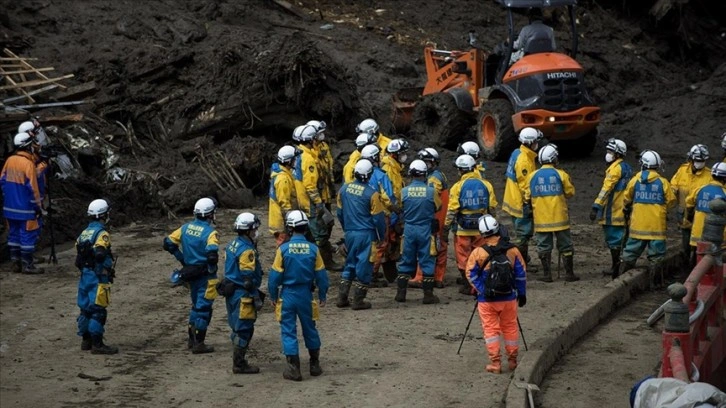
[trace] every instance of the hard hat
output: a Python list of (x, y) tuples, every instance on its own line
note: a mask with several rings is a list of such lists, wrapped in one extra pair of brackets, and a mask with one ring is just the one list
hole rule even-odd
[(22, 123), (21, 123), (18, 128), (18, 133), (31, 133), (35, 128), (35, 124), (31, 121), (26, 121)]
[(195, 204), (193, 212), (196, 216), (206, 217), (212, 214), (216, 211), (216, 203), (210, 198), (206, 197), (198, 200)]
[(660, 155), (656, 152), (652, 150), (646, 150), (641, 153), (640, 158), (641, 169), (657, 169), (661, 167), (662, 161)]
[(378, 134), (379, 126), (377, 122), (374, 119), (368, 118), (359, 123), (356, 128), (356, 133), (365, 133)]
[(387, 145), (386, 150), (389, 153), (401, 153), (408, 150), (409, 145), (408, 142), (403, 139), (394, 139)]
[(558, 150), (556, 145), (551, 143), (546, 145), (539, 150), (538, 156), (538, 160), (540, 164), (550, 164), (555, 163), (558, 159)]
[(303, 211), (299, 210), (292, 210), (287, 214), (286, 221), (286, 226), (293, 228), (304, 226), (308, 226), (309, 222), (307, 215)]
[(246, 231), (253, 230), (259, 228), (260, 224), (260, 220), (256, 215), (249, 212), (245, 212), (238, 215), (235, 220), (233, 225), (235, 231)]
[(371, 176), (373, 172), (373, 165), (370, 160), (366, 159), (359, 159), (354, 168), (354, 175), (357, 180), (363, 183), (367, 183)]
[(481, 235), (486, 237), (494, 235), (499, 232), (499, 224), (497, 220), (493, 216), (489, 214), (485, 214), (479, 218), (478, 223), (478, 227)]
[(471, 156), (476, 159), (479, 157), (480, 151), (479, 145), (474, 142), (470, 141), (462, 144), (456, 151), (461, 154), (466, 154)]
[(301, 133), (304, 127), (308, 125), (299, 125), (301, 126), (297, 126), (293, 131), (292, 137), (293, 141), (295, 141), (299, 142), (300, 140)]
[(361, 133), (356, 137), (355, 141), (355, 145), (359, 150), (366, 146), (366, 145), (374, 143), (377, 141), (377, 136), (369, 134), (370, 133)]
[(88, 207), (87, 215), (94, 218), (99, 218), (108, 213), (109, 209), (109, 206), (106, 200), (102, 199), (96, 199), (91, 202)]
[(458, 157), (455, 162), (455, 166), (460, 170), (472, 171), (476, 165), (476, 161), (472, 156), (467, 154), (463, 154)]
[(282, 164), (291, 164), (300, 151), (293, 146), (287, 145), (282, 147), (278, 150), (277, 157), (278, 162)]
[(540, 130), (530, 127), (525, 127), (520, 131), (519, 136), (519, 142), (528, 146), (538, 142), (543, 139), (543, 134)]
[(426, 164), (423, 160), (413, 160), (409, 166), (409, 175), (414, 177), (419, 176), (424, 176), (428, 173), (428, 168)]
[(692, 161), (705, 161), (709, 159), (709, 153), (708, 149), (705, 145), (701, 144), (697, 144), (692, 146), (687, 155), (688, 159)]
[(725, 163), (721, 161), (716, 163), (712, 166), (711, 173), (712, 177), (722, 178), (726, 178), (726, 163)]
[(361, 154), (361, 158), (368, 159), (374, 162), (375, 162), (379, 161), (380, 149), (378, 146), (374, 145), (367, 145), (362, 149)]
[(421, 150), (420, 150), (417, 155), (419, 159), (426, 161), (432, 161), (438, 164), (440, 160), (440, 157), (437, 151), (433, 148), (426, 148)]
[(321, 141), (324, 140), (324, 132), (327, 126), (325, 122), (323, 121), (311, 120), (306, 123), (306, 125), (312, 126), (316, 129), (316, 133), (317, 139)]
[(33, 142), (33, 137), (29, 134), (25, 132), (23, 132), (15, 135), (14, 140), (14, 146), (17, 148), (24, 148), (31, 145)]
[(308, 125), (303, 125), (302, 130), (301, 128), (298, 140), (298, 141), (303, 143), (312, 141), (316, 138), (317, 134), (317, 130), (314, 126)]
[(726, 132), (722, 134), (721, 139), (721, 145), (722, 149), (726, 150)]
[(612, 151), (617, 154), (624, 156), (627, 152), (627, 148), (626, 143), (619, 139), (611, 138), (606, 141), (606, 150)]

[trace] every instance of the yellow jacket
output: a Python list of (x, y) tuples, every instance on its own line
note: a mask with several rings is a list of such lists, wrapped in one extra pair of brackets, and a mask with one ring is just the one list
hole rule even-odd
[[(726, 187), (713, 179), (711, 182), (693, 191), (686, 199), (686, 205), (687, 211), (694, 211), (693, 222), (690, 239), (690, 246), (696, 246), (698, 242), (702, 240), (702, 235), (706, 217), (711, 212), (708, 203), (714, 199), (726, 197)], [(726, 229), (724, 232), (724, 243), (726, 243)]]
[(710, 182), (711, 178), (710, 172), (708, 166), (693, 173), (691, 162), (687, 162), (680, 165), (670, 182), (672, 188), (677, 198), (678, 206), (678, 212), (679, 226), (682, 228), (690, 228), (690, 222), (683, 217), (686, 206), (686, 198), (694, 191)]
[(523, 198), (525, 202), (531, 202), (532, 207), (535, 232), (552, 232), (570, 229), (570, 224), (567, 200), (575, 195), (575, 189), (568, 174), (564, 171), (556, 168), (550, 164), (545, 164), (541, 168), (530, 174), (526, 191)]
[(318, 186), (319, 174), (317, 160), (317, 156), (314, 150), (302, 144), (297, 146), (302, 152), (299, 159), (296, 162), (296, 166), (294, 174), (296, 182), (298, 201), (301, 210), (304, 210), (308, 215), (312, 215), (312, 208), (317, 205), (322, 203)]
[(285, 216), (289, 211), (298, 209), (297, 198), (294, 179), (291, 170), (285, 166), (280, 166), (280, 171), (276, 172), (271, 175), (269, 195), (269, 211), (268, 220), (270, 233), (285, 232)]
[(316, 141), (314, 145), (314, 150), (317, 156), (318, 161), (319, 177), (318, 183), (322, 201), (325, 203), (332, 203), (335, 194), (333, 184), (333, 160), (329, 145), (324, 141)]
[(624, 206), (632, 205), (632, 212), (630, 220), (630, 238), (645, 240), (666, 240), (666, 220), (667, 211), (675, 205), (677, 200), (668, 180), (651, 170), (644, 170), (635, 174), (626, 187), (624, 199)]
[(351, 153), (347, 162), (343, 169), (343, 179), (344, 183), (349, 183), (355, 180), (354, 173), (354, 168), (357, 162), (361, 158), (361, 153), (356, 149)]
[(632, 167), (620, 158), (617, 158), (607, 169), (601, 190), (594, 202), (592, 207), (598, 209), (600, 216), (599, 225), (621, 226), (625, 226), (625, 219), (623, 211), (623, 205), (624, 191), (633, 174)]
[(449, 192), (449, 200), (446, 218), (444, 224), (446, 228), (451, 229), (452, 223), (457, 222), (456, 235), (461, 236), (476, 236), (480, 234), (478, 227), (478, 218), (487, 213), (493, 214), (498, 204), (492, 185), (486, 180), (481, 179), (477, 171), (472, 171), (462, 175), (460, 179), (451, 188)]
[(514, 217), (523, 218), (523, 201), (522, 199), (524, 191), (527, 190), (527, 182), (528, 176), (536, 170), (535, 160), (538, 154), (525, 145), (521, 145), (519, 149), (515, 150), (510, 157), (506, 171), (506, 181), (502, 207), (502, 210)]
[(377, 137), (377, 141), (376, 143), (380, 149), (381, 151), (381, 158), (388, 155), (386, 149), (388, 145), (391, 141), (392, 139), (382, 133), (379, 132)]
[(386, 156), (381, 159), (381, 168), (390, 178), (393, 189), (394, 194), (396, 198), (396, 202), (400, 205), (401, 201), (401, 192), (404, 186), (404, 182), (403, 175), (401, 174), (403, 166), (396, 160), (390, 156)]

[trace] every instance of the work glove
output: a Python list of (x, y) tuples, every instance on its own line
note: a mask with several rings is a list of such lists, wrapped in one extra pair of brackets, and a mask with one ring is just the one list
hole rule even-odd
[(46, 215), (48, 213), (41, 208), (39, 207), (35, 209), (35, 217), (37, 218), (41, 218)]
[(599, 210), (595, 207), (592, 207), (590, 212), (589, 217), (590, 221), (595, 221), (597, 217), (598, 211)]
[(632, 211), (632, 206), (630, 205), (626, 205), (628, 206), (624, 206), (623, 211), (624, 217), (627, 223), (628, 220), (629, 221)]
[(115, 269), (113, 268), (107, 268), (106, 270), (108, 278), (109, 283), (114, 283), (115, 275)]
[(523, 206), (523, 218), (529, 219), (533, 217), (533, 215), (531, 203), (524, 203)]
[(518, 303), (518, 307), (523, 307), (526, 305), (527, 301), (526, 295), (519, 295), (517, 298)]

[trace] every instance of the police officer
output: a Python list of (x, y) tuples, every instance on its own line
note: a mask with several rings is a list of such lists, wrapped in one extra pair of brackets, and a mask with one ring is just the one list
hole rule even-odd
[(228, 244), (225, 250), (226, 257), (225, 264), (225, 276), (221, 286), (222, 292), (226, 299), (227, 319), (232, 332), (230, 336), (234, 347), (233, 358), (233, 374), (255, 374), (260, 372), (259, 367), (253, 366), (247, 362), (246, 357), (250, 342), (253, 336), (258, 307), (262, 307), (259, 289), (262, 279), (262, 271), (256, 247), (256, 243), (260, 221), (257, 216), (248, 212), (238, 214), (233, 226), (238, 236)]
[(528, 188), (525, 192), (523, 199), (527, 206), (531, 205), (539, 258), (543, 267), (543, 276), (538, 279), (544, 282), (552, 282), (551, 269), (551, 253), (553, 249), (553, 241), (556, 237), (558, 252), (562, 257), (565, 270), (565, 282), (578, 281), (580, 278), (574, 274), (573, 257), (573, 246), (571, 236), (567, 199), (572, 198), (576, 192), (568, 174), (563, 170), (555, 168), (558, 162), (558, 150), (554, 144), (547, 144), (538, 151), (538, 160), (542, 167), (530, 175)]
[(471, 294), (471, 289), (465, 275), (465, 271), (467, 259), (474, 248), (482, 245), (483, 240), (478, 229), (478, 219), (485, 214), (493, 214), (498, 204), (493, 188), (489, 182), (481, 178), (479, 174), (475, 171), (476, 163), (473, 157), (465, 154), (459, 156), (455, 162), (455, 166), (459, 169), (460, 179), (451, 187), (450, 196), (445, 222), (443, 235), (447, 241), (452, 226), (456, 223), (455, 242), (455, 248), (457, 267), (461, 276), (461, 282), (460, 294)]
[(314, 148), (314, 143), (317, 136), (317, 127), (310, 125), (305, 125), (299, 130), (298, 143), (298, 148), (301, 152), (299, 160), (297, 160), (294, 172), (298, 197), (299, 209), (307, 214), (309, 221), (309, 234), (318, 244), (326, 240), (327, 232), (326, 223), (332, 221), (332, 216), (325, 206), (322, 200), (319, 181), (321, 176), (317, 154)]
[(115, 354), (119, 351), (117, 347), (103, 344), (104, 327), (107, 319), (107, 308), (110, 302), (110, 291), (115, 273), (113, 266), (114, 260), (112, 253), (110, 236), (105, 227), (109, 219), (109, 205), (104, 199), (96, 199), (89, 204), (87, 214), (91, 220), (89, 224), (76, 240), (76, 246), (77, 254), (75, 264), (79, 269), (81, 274), (78, 286), (77, 303), (80, 310), (80, 314), (77, 320), (78, 328), (78, 335), (82, 337), (81, 350), (90, 350), (94, 354)]
[[(381, 170), (390, 178), (396, 203), (401, 203), (401, 192), (404, 186), (403, 170), (408, 158), (409, 143), (404, 139), (394, 139), (388, 145), (386, 149), (387, 154), (381, 159)], [(384, 270), (387, 274), (387, 279), (391, 279), (395, 278), (395, 274), (388, 275), (387, 271), (391, 271), (395, 269), (395, 262), (400, 257), (401, 251), (400, 247), (403, 222), (396, 213), (390, 214), (387, 240), (388, 244), (388, 249), (384, 256), (385, 261)], [(378, 270), (374, 264), (374, 271)]]
[[(328, 285), (328, 277), (317, 246), (305, 239), (305, 233), (308, 226), (308, 219), (304, 212), (297, 210), (287, 214), (286, 223), (292, 236), (289, 241), (278, 247), (268, 279), (268, 287), (277, 318), (281, 326), (281, 339), (287, 365), (282, 377), (289, 380), (301, 381), (300, 363), (296, 322), (299, 317), (306, 348), (310, 357), (310, 376), (319, 376), (323, 372), (319, 361), (321, 342), (315, 323), (318, 313), (318, 307), (325, 307)], [(318, 287), (318, 301), (313, 300), (314, 287)]]
[(428, 169), (426, 164), (421, 160), (414, 160), (409, 167), (409, 174), (412, 178), (411, 183), (402, 189), (402, 213), (404, 225), (404, 235), (400, 261), (398, 265), (397, 293), (394, 299), (398, 302), (405, 302), (408, 281), (415, 272), (417, 264), (421, 267), (423, 275), (423, 287), (424, 295), (422, 303), (427, 304), (439, 303), (439, 299), (433, 294), (434, 288), (434, 271), (435, 265), (434, 258), (437, 254), (436, 245), (434, 235), (439, 233), (440, 226), (434, 214), (441, 208), (440, 198), (433, 187), (427, 185), (426, 180)]
[(8, 245), (10, 252), (10, 259), (13, 265), (13, 271), (28, 274), (42, 274), (44, 270), (35, 266), (33, 256), (40, 231), (40, 220), (43, 214), (40, 190), (38, 184), (35, 161), (36, 144), (32, 136), (27, 133), (18, 133), (14, 138), (15, 153), (8, 158), (4, 165), (0, 174), (0, 182), (4, 199), (3, 214), (9, 226)]
[(475, 170), (478, 175), (482, 178), (485, 178), (486, 167), (484, 161), (479, 161), (480, 157), (480, 147), (476, 142), (468, 141), (460, 145), (457, 150), (457, 153), (470, 155), (471, 157), (478, 161), (477, 164)]
[(343, 169), (343, 183), (349, 183), (355, 181), (354, 170), (355, 165), (361, 157), (361, 152), (364, 147), (371, 144), (375, 144), (377, 140), (377, 135), (373, 135), (369, 133), (360, 133), (355, 140), (356, 149), (351, 154)]
[(662, 272), (662, 265), (666, 251), (666, 234), (667, 228), (666, 221), (667, 211), (678, 202), (668, 180), (659, 175), (658, 170), (663, 165), (659, 154), (652, 150), (644, 150), (640, 156), (640, 165), (641, 171), (635, 174), (626, 187), (624, 201), (626, 219), (629, 213), (629, 236), (623, 250), (620, 268), (617, 275), (613, 276), (613, 279), (635, 266), (637, 260), (647, 246), (648, 250), (649, 272), (652, 284), (657, 272)]
[(292, 146), (284, 146), (278, 150), (277, 159), (278, 164), (277, 171), (272, 173), (271, 177), (269, 193), (269, 205), (268, 224), (270, 231), (275, 238), (277, 247), (289, 238), (286, 232), (285, 223), (285, 215), (290, 211), (298, 209), (297, 195), (292, 170), (299, 155), (300, 151)]
[(702, 235), (706, 217), (711, 211), (708, 203), (712, 200), (726, 198), (726, 163), (722, 162), (717, 162), (712, 167), (711, 171), (712, 181), (692, 192), (686, 199), (686, 217), (692, 224), (690, 240), (690, 257), (691, 265), (695, 267), (695, 252), (698, 242), (702, 240)]
[(616, 275), (620, 264), (620, 254), (625, 232), (625, 218), (623, 212), (623, 203), (624, 191), (633, 174), (632, 167), (624, 160), (627, 150), (626, 144), (621, 140), (612, 138), (607, 141), (605, 161), (608, 165), (602, 187), (592, 206), (589, 216), (590, 220), (594, 221), (599, 218), (611, 256), (612, 266), (608, 274), (611, 276)]
[(711, 181), (711, 176), (709, 171), (706, 167), (706, 162), (710, 157), (709, 152), (706, 146), (702, 144), (698, 144), (691, 147), (687, 155), (687, 161), (680, 165), (670, 182), (678, 202), (677, 216), (682, 238), (682, 250), (685, 260), (689, 259), (691, 249), (689, 244), (691, 233), (691, 222), (684, 216), (686, 207), (686, 198), (701, 187), (707, 184)]
[[(386, 230), (384, 208), (379, 191), (370, 186), (369, 180), (374, 171), (373, 163), (366, 159), (362, 159), (355, 165), (355, 182), (344, 184), (339, 191), (337, 201), (337, 215), (342, 228), (345, 232), (345, 246), (347, 250), (346, 263), (341, 278), (336, 306), (340, 308), (350, 306), (355, 310), (371, 309), (371, 302), (364, 301), (372, 278), (375, 251), (379, 242), (383, 240)], [(351, 286), (354, 281), (356, 285), (352, 307), (348, 297)]]
[(392, 139), (379, 131), (379, 125), (375, 120), (371, 118), (367, 118), (362, 121), (357, 125), (356, 129), (356, 133), (368, 133), (375, 136), (377, 140), (376, 142), (378, 146), (382, 152), (387, 152), (387, 148)]
[(208, 326), (211, 320), (214, 301), (217, 297), (218, 241), (217, 233), (213, 225), (216, 211), (216, 203), (210, 198), (201, 198), (195, 203), (194, 210), (195, 219), (177, 229), (164, 239), (163, 248), (178, 259), (183, 267), (179, 273), (175, 273), (172, 280), (175, 284), (179, 279), (189, 287), (192, 302), (192, 306), (189, 317), (188, 330), (189, 337), (188, 346), (194, 354), (209, 353), (214, 351), (214, 347), (204, 344)]

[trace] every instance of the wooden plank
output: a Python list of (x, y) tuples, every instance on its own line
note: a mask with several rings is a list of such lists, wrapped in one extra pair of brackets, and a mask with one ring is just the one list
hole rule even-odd
[(42, 117), (42, 121), (44, 125), (64, 123), (75, 122), (81, 122), (84, 118), (84, 113), (77, 113), (75, 114), (66, 115), (58, 116), (54, 116)]
[(7, 75), (5, 70), (2, 68), (0, 68), (0, 73), (4, 73), (4, 78), (14, 87), (13, 89), (17, 92), (23, 95), (28, 101), (28, 103), (35, 103), (35, 101), (26, 91), (19, 87), (17, 87), (17, 83), (9, 76), (11, 75)]
[[(27, 69), (15, 71), (7, 71), (6, 69), (5, 73), (10, 75), (15, 74), (22, 74), (31, 73), (42, 72), (51, 71), (55, 69), (52, 67), (44, 67), (46, 68), (41, 68)], [(5, 67), (0, 65), (0, 69), (5, 69)], [(25, 67), (21, 65), (20, 67)]]
[[(12, 57), (20, 58), (15, 54), (11, 51), (5, 47), (4, 52)], [(21, 59), (20, 63), (24, 65), (28, 68), (31, 69), (36, 69), (33, 66)], [(40, 72), (36, 72), (37, 75), (46, 80), (49, 80), (49, 78)], [(58, 86), (64, 89), (68, 88), (65, 86), (66, 85), (58, 84)]]
[[(17, 87), (30, 87), (39, 85), (43, 85), (49, 83), (56, 82), (61, 80), (71, 78), (75, 76), (72, 74), (68, 74), (63, 76), (54, 78), (38, 80), (33, 80), (25, 82), (19, 83), (15, 86), (0, 86), (0, 90), (13, 89)], [(60, 83), (59, 86), (63, 86)]]
[(0, 57), (0, 61), (20, 61), (37, 60), (37, 58), (23, 57), (13, 56), (15, 57)]
[(95, 81), (90, 82), (86, 83), (75, 86), (70, 87), (65, 90), (58, 93), (54, 95), (52, 99), (59, 101), (70, 99), (77, 99), (82, 98), (87, 95), (93, 93), (97, 92), (97, 87)]
[[(51, 84), (51, 85), (26, 93), (31, 96), (34, 95), (50, 90), (54, 89), (58, 87), (58, 84)], [(8, 98), (2, 101), (3, 103), (7, 103), (19, 100), (24, 98), (26, 96), (18, 96), (14, 97)]]

